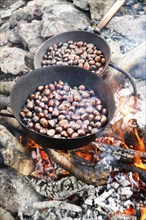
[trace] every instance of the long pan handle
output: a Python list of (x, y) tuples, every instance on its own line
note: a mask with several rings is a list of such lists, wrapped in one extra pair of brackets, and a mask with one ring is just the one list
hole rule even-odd
[(97, 26), (100, 31), (103, 29), (112, 18), (115, 14), (120, 8), (124, 3), (126, 0), (117, 0), (114, 4), (106, 14), (101, 20), (98, 24), (98, 26)]
[(123, 74), (128, 78), (132, 85), (133, 89), (133, 94), (131, 95), (136, 96), (138, 97), (137, 89), (134, 81), (132, 77), (129, 72), (126, 71), (115, 65), (115, 64), (111, 62), (110, 61), (109, 66), (117, 70)]

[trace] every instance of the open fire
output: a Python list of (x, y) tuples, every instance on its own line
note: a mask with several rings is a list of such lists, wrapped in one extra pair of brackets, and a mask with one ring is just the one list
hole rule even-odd
[[(136, 98), (126, 94), (119, 90), (116, 98), (118, 107), (114, 118), (110, 125), (104, 133), (93, 142), (87, 146), (75, 150), (61, 151), (56, 151), (49, 149), (44, 149), (39, 145), (24, 135), (20, 135), (16, 130), (17, 136), (24, 147), (23, 153), (29, 152), (33, 161), (20, 155), (15, 162), (10, 162), (8, 156), (13, 160), (14, 156), (17, 152), (10, 154), (9, 149), (1, 151), (4, 159), (4, 163), (10, 166), (27, 176), (27, 180), (33, 189), (44, 197), (44, 202), (37, 202), (32, 206), (39, 211), (36, 219), (43, 216), (44, 219), (51, 216), (52, 211), (57, 216), (57, 210), (63, 210), (63, 216), (72, 217), (78, 219), (88, 219), (90, 215), (92, 219), (136, 219), (145, 220), (146, 210), (146, 177), (145, 173), (146, 167), (146, 145), (143, 130), (139, 127), (136, 119), (132, 119), (139, 109), (139, 102)], [(5, 141), (5, 146), (9, 139), (9, 133), (5, 129), (4, 133), (1, 132), (2, 138), (1, 145)], [(18, 138), (11, 137), (11, 142)], [(21, 151), (22, 145), (17, 148)], [(74, 209), (74, 214), (70, 211)], [(66, 209), (68, 206), (68, 212)]]
[[(55, 150), (43, 147), (35, 142), (27, 136), (21, 128), (16, 119), (7, 117), (0, 116), (0, 175), (1, 179), (0, 184), (0, 192), (1, 196), (0, 201), (0, 219), (5, 220), (74, 220), (146, 220), (146, 130), (143, 126), (145, 110), (144, 100), (134, 96), (135, 89), (124, 76), (115, 71), (110, 69), (113, 64), (111, 62), (108, 70), (101, 75), (109, 84), (113, 91), (115, 98), (117, 110), (111, 123), (95, 140), (88, 145), (77, 149), (67, 150)], [(82, 2), (80, 1), (68, 1), (62, 3), (58, 0), (48, 7), (46, 1), (31, 1), (26, 6), (20, 2), (19, 10), (11, 8), (13, 12), (10, 21), (10, 27), (6, 20), (2, 18), (2, 33), (4, 29), (4, 48), (6, 43), (6, 47), (2, 54), (2, 70), (0, 86), (0, 107), (2, 113), (7, 114), (11, 112), (9, 105), (9, 96), (13, 87), (18, 79), (31, 68), (36, 50), (50, 35), (57, 35), (58, 29), (54, 34), (54, 27), (57, 27), (58, 18), (53, 19), (53, 34), (45, 35), (51, 28), (45, 19), (50, 22), (53, 17), (48, 18), (48, 10), (51, 14), (55, 9), (55, 3), (59, 7), (63, 4), (64, 8), (64, 15), (66, 8), (72, 7), (75, 2)], [(115, 23), (113, 27), (109, 25), (101, 34), (109, 42), (112, 49), (112, 61), (128, 71), (133, 75), (135, 70), (135, 63), (138, 67), (143, 66), (143, 58), (145, 55), (143, 39), (136, 38), (137, 29), (143, 22), (143, 1), (123, 1), (124, 0), (115, 2), (119, 7), (125, 2), (125, 6), (115, 17)], [(137, 26), (134, 40), (130, 40), (130, 28), (126, 23), (126, 16), (131, 16)], [(55, 55), (56, 60), (52, 60), (52, 55), (57, 52), (51, 49), (50, 54), (45, 54), (46, 58), (42, 62), (53, 64), (52, 62), (58, 62), (60, 55)], [(95, 60), (91, 59), (90, 66), (87, 62), (85, 66), (81, 62), (79, 66), (92, 70), (98, 73), (98, 69), (93, 65)], [(93, 19), (87, 29), (92, 33), (93, 29), (97, 33), (98, 21)], [(129, 27), (127, 35), (119, 23), (118, 19), (125, 22), (124, 27)], [(60, 14), (59, 20), (59, 29), (64, 24)], [(22, 17), (29, 12), (30, 21)], [(14, 52), (15, 51), (20, 60), (20, 66)], [(7, 62), (11, 63), (10, 57), (15, 65), (8, 65)], [(105, 26), (103, 19), (99, 26)], [(138, 80), (134, 80), (137, 85), (141, 85)], [(143, 70), (141, 67), (140, 74), (143, 75)], [(67, 15), (73, 14), (68, 10)], [(29, 58), (28, 50), (32, 54)], [(76, 57), (75, 64), (80, 57)], [(69, 18), (65, 26), (70, 27), (68, 26)], [(79, 11), (80, 17), (83, 11)], [(25, 24), (27, 30), (25, 35)], [(56, 13), (60, 13), (58, 8)], [(72, 61), (68, 61), (69, 66)], [(87, 19), (83, 18), (84, 23)], [(6, 38), (10, 35), (10, 39)], [(141, 83), (145, 83), (145, 79)], [(20, 20), (17, 20), (17, 15)]]
[[(83, 147), (79, 149), (67, 152), (67, 154), (72, 155), (72, 153), (79, 163), (84, 164), (87, 166), (92, 166), (96, 167), (104, 157), (110, 160), (111, 154), (107, 152), (105, 147), (104, 151), (104, 155), (102, 147), (105, 145), (112, 149), (118, 146), (118, 151), (125, 149), (129, 156), (129, 157), (125, 159), (129, 159), (127, 166), (135, 167), (140, 168), (139, 172), (135, 169), (126, 169), (125, 163), (119, 170), (118, 164), (116, 162), (117, 168), (112, 165), (112, 169), (109, 174), (107, 181), (107, 186), (98, 186), (92, 191), (99, 191), (97, 198), (92, 195), (91, 197), (88, 195), (84, 202), (87, 205), (92, 207), (94, 203), (96, 211), (100, 213), (104, 216), (106, 212), (109, 219), (114, 219), (114, 217), (120, 219), (135, 219), (134, 215), (135, 216), (139, 216), (140, 220), (145, 220), (146, 210), (145, 192), (146, 188), (146, 178), (142, 179), (141, 180), (142, 172), (145, 177), (146, 164), (146, 156), (144, 152), (146, 152), (146, 146), (144, 142), (144, 137), (139, 135), (136, 120), (130, 119), (127, 124), (123, 124), (124, 118), (121, 125), (124, 127), (124, 132), (121, 127), (117, 127), (120, 125), (119, 121), (112, 125), (116, 130), (120, 131), (119, 139), (113, 137), (109, 137), (97, 138), (95, 143), (88, 146)], [(30, 139), (26, 143), (27, 148), (31, 151), (32, 157), (35, 163), (35, 170), (30, 174), (33, 176), (46, 179), (46, 180), (51, 179), (55, 181), (65, 178), (71, 174), (68, 169), (68, 167), (64, 163), (64, 169), (66, 166), (66, 171), (60, 167), (58, 158), (56, 163), (52, 159), (40, 146)], [(132, 129), (132, 135), (136, 140), (134, 145), (128, 143), (127, 145), (125, 140), (124, 142), (125, 133), (128, 131), (125, 128), (130, 125), (131, 125), (130, 129)], [(68, 201), (76, 205), (77, 201), (76, 199), (72, 201), (72, 197), (76, 195), (68, 196)], [(64, 154), (64, 152), (58, 151), (58, 155)], [(144, 153), (145, 157), (141, 156), (140, 152)], [(108, 205), (112, 203), (112, 208)], [(131, 149), (134, 154), (131, 154)], [(120, 204), (116, 201), (119, 200)]]

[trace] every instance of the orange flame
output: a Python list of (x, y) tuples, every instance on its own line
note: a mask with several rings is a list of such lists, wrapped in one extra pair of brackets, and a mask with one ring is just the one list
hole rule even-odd
[(140, 137), (136, 128), (134, 128), (134, 133), (137, 139), (138, 143), (138, 150), (142, 152), (146, 151), (145, 150), (144, 140), (141, 138)]
[(143, 164), (141, 160), (139, 155), (135, 155), (135, 160), (134, 165), (138, 167), (139, 168), (146, 170), (146, 165)]
[(141, 215), (140, 220), (146, 220), (146, 207), (143, 207), (139, 210), (141, 211)]

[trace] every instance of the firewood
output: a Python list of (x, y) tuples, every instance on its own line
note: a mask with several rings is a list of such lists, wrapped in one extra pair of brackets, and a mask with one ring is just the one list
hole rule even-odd
[(142, 152), (131, 149), (128, 149), (122, 148), (118, 146), (114, 146), (101, 143), (92, 142), (91, 145), (97, 147), (97, 149), (98, 149), (102, 152), (104, 152), (115, 155), (125, 158), (132, 159), (136, 158), (135, 157), (135, 155), (137, 155), (141, 158), (139, 159), (146, 159), (146, 152)]
[(83, 212), (82, 211), (81, 207), (78, 206), (67, 202), (65, 201), (45, 201), (41, 202), (37, 202), (33, 203), (33, 208), (38, 209), (50, 208), (61, 209), (65, 209), (69, 211), (79, 212)]
[(26, 178), (34, 189), (40, 194), (47, 197), (58, 199), (64, 199), (83, 190), (88, 188), (88, 185), (84, 183), (77, 179), (73, 176), (66, 177), (56, 181), (52, 180), (50, 180), (40, 179), (33, 176), (27, 176)]
[(50, 149), (45, 149), (46, 151), (52, 159), (64, 169), (73, 175), (80, 180), (87, 184), (95, 185), (96, 186), (105, 184), (108, 176), (109, 176), (111, 167), (110, 166), (107, 162), (107, 165), (105, 161), (106, 160), (104, 157), (104, 159), (100, 161), (100, 163), (96, 165), (96, 167), (83, 166), (82, 167), (80, 163), (76, 163), (74, 160), (74, 158), (71, 154), (60, 152), (62, 151), (57, 151)]
[(24, 175), (28, 175), (34, 170), (34, 166), (33, 161), (26, 152), (26, 150), (22, 145), (4, 126), (0, 125), (0, 135), (1, 137), (0, 142), (0, 146), (2, 147), (0, 150), (0, 155), (1, 165), (4, 165), (2, 164), (9, 166), (13, 168), (19, 172)]
[(116, 170), (120, 171), (118, 172), (123, 172), (123, 171), (127, 172), (138, 173), (141, 180), (146, 184), (146, 171), (143, 170), (139, 168), (132, 166), (129, 164), (119, 163), (119, 162), (115, 164), (116, 166)]
[(14, 87), (15, 83), (13, 80), (13, 82), (9, 81), (5, 82), (1, 81), (0, 84), (0, 94), (3, 94), (8, 96), (8, 94), (9, 96), (11, 92), (13, 87)]
[[(2, 116), (0, 116), (0, 122), (5, 125), (9, 126), (15, 129), (21, 131), (19, 130), (23, 130), (22, 129), (18, 121), (14, 118)], [(11, 113), (7, 110), (1, 110), (0, 113), (9, 114)]]

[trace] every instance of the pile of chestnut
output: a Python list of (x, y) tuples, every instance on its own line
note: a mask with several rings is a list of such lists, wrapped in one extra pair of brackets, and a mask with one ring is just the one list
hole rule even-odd
[(25, 105), (20, 113), (21, 118), (23, 123), (30, 129), (34, 130), (36, 132), (56, 138), (76, 138), (88, 135), (95, 133), (100, 129), (107, 124), (108, 120), (108, 114), (107, 110), (103, 105), (101, 101), (96, 95), (93, 90), (89, 90), (83, 85), (76, 86), (72, 87), (67, 83), (61, 80), (45, 85), (40, 85), (33, 94), (30, 95), (27, 100)]

